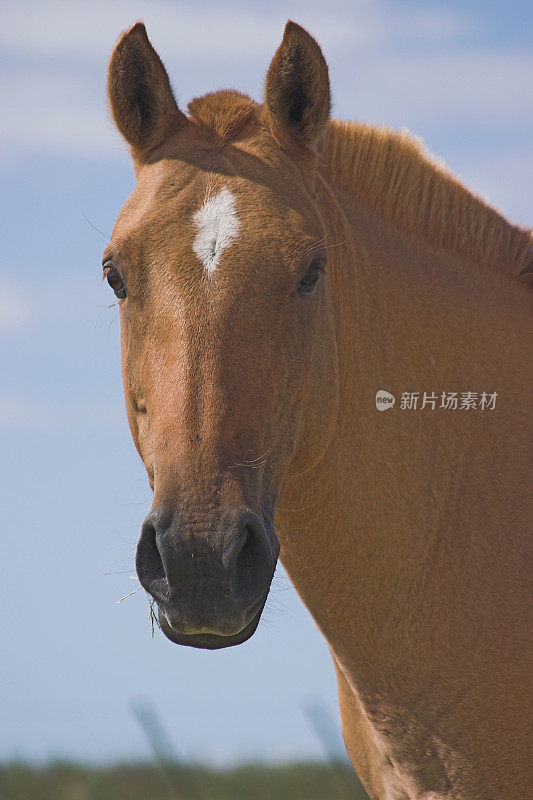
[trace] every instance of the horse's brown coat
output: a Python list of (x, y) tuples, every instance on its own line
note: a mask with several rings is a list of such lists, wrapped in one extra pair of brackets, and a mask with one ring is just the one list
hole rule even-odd
[[(139, 23), (118, 44), (110, 63), (110, 103), (117, 125), (131, 146), (139, 183), (121, 213), (108, 250), (126, 278), (129, 298), (121, 303), (124, 384), (131, 429), (154, 489), (154, 502), (187, 503), (187, 525), (216, 539), (219, 510), (242, 501), (275, 517), (283, 564), (329, 644), (337, 671), (343, 728), (348, 752), (372, 799), (439, 798), (500, 800), (531, 796), (531, 758), (527, 735), (531, 602), (528, 590), (531, 452), (530, 314), (528, 288), (516, 278), (531, 262), (531, 234), (514, 227), (429, 160), (410, 138), (359, 124), (330, 122), (327, 68), (315, 41), (291, 22), (269, 71), (263, 107), (237, 92), (219, 92), (193, 101), (188, 119), (177, 109), (163, 68)], [(208, 283), (192, 250), (192, 216), (204, 199), (225, 186), (235, 195), (242, 230)], [(399, 410), (377, 413), (373, 396), (382, 387), (399, 398), (402, 392), (499, 392), (494, 411)], [(328, 267), (311, 298), (298, 297), (293, 290), (313, 255), (326, 245)]]

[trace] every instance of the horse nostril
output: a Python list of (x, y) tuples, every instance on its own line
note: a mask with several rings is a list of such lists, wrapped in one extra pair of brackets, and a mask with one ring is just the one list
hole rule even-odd
[(271, 563), (270, 551), (266, 534), (259, 519), (252, 521), (248, 519), (242, 530), (240, 541), (240, 548), (235, 559), (235, 580), (234, 589), (236, 597), (244, 598), (248, 596), (257, 594), (258, 588), (264, 588), (264, 579), (268, 575)]
[(148, 516), (142, 526), (140, 537), (137, 545), (135, 563), (139, 580), (144, 589), (158, 601), (165, 599), (170, 591), (161, 555), (156, 540), (156, 530), (154, 521)]

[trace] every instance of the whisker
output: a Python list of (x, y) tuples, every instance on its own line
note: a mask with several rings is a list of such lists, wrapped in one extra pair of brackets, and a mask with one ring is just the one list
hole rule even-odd
[(248, 459), (245, 453), (244, 459), (243, 459), (245, 463), (252, 463), (260, 460), (264, 458), (270, 453), (271, 449), (270, 447), (261, 455), (254, 459)]
[(143, 587), (142, 588), (141, 586), (136, 589), (122, 597), (121, 599), (117, 601), (117, 604), (119, 604), (129, 597), (130, 597), (142, 589)]
[(265, 462), (258, 464), (241, 463), (237, 463), (233, 465), (228, 467), (228, 469), (233, 469), (241, 467), (245, 467), (251, 469), (259, 469), (265, 466), (269, 462)]
[(340, 246), (347, 243), (345, 242), (347, 241), (345, 238), (345, 240), (335, 243), (331, 244), (327, 244), (328, 249)]
[[(109, 323), (107, 328), (107, 332), (109, 333), (111, 326), (117, 321), (118, 317), (118, 315), (116, 315)], [(111, 308), (114, 306), (117, 306), (117, 304), (113, 304), (108, 307)]]
[(133, 570), (129, 569), (126, 569), (128, 570), (115, 571), (107, 572), (102, 573), (105, 575), (115, 575), (129, 573)]
[(102, 235), (104, 239), (108, 242), (110, 241), (110, 236), (102, 231), (91, 222), (86, 215), (82, 212), (82, 215), (86, 222), (97, 232)]
[(155, 601), (154, 599), (148, 596), (149, 602), (149, 614), (151, 626), (151, 634), (153, 639), (155, 635), (155, 627), (161, 629), (157, 613), (154, 611)]

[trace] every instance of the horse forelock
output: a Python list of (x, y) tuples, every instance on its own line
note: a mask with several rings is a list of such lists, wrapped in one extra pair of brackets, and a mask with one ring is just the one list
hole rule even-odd
[(204, 133), (210, 134), (213, 139), (220, 143), (228, 143), (251, 135), (256, 132), (259, 124), (260, 105), (246, 95), (234, 90), (220, 90), (220, 91), (208, 93), (191, 101), (188, 105), (188, 111), (193, 121), (201, 127)]

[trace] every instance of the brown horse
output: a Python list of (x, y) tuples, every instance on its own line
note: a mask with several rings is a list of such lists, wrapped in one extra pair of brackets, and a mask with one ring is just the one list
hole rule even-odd
[(176, 105), (165, 70), (139, 22), (120, 39), (110, 60), (108, 88), (113, 118), (131, 148), (138, 185), (122, 210), (103, 259), (104, 273), (119, 300), (124, 384), (130, 426), (154, 493), (153, 506), (141, 529), (136, 562), (141, 584), (158, 603), (161, 628), (170, 641), (201, 648), (219, 648), (244, 642), (256, 629), (279, 554), (296, 588), (329, 643), (337, 672), (344, 736), (351, 759), (372, 798), (450, 798), (467, 800), (525, 798), (531, 788), (526, 732), (528, 597), (526, 578), (530, 475), (528, 435), (532, 388), (528, 382), (530, 233), (514, 227), (436, 165), (409, 137), (362, 125), (331, 121), (328, 69), (318, 44), (300, 27), (290, 22), (267, 75), (263, 106), (235, 91), (222, 91), (193, 100), (186, 116)]

